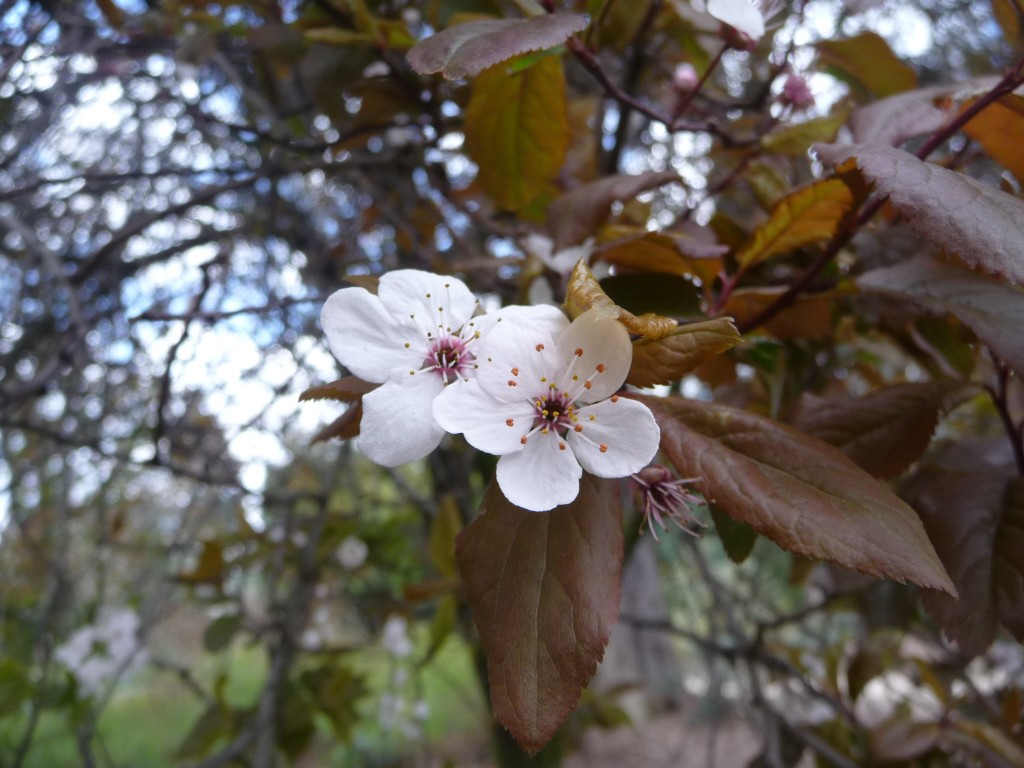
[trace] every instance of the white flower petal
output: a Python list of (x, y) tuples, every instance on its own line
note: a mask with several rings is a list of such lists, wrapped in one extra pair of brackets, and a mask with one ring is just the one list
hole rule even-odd
[(527, 400), (506, 403), (497, 401), (480, 387), (476, 379), (448, 386), (433, 402), (433, 417), (444, 430), (456, 434), (464, 434), (467, 441), (479, 450), (496, 455), (502, 455), (523, 450), (521, 439), (533, 425), (534, 409)]
[(579, 480), (582, 475), (582, 469), (568, 448), (559, 448), (567, 444), (553, 434), (543, 435), (538, 433), (531, 436), (524, 450), (502, 456), (497, 465), (496, 478), (503, 493), (510, 502), (526, 510), (541, 512), (573, 501), (579, 493)]
[(385, 383), (363, 397), (363, 412), (357, 446), (371, 461), (384, 466), (395, 466), (422, 458), (436, 448), (445, 432), (435, 421), (432, 414), (432, 402), (443, 388), (443, 381), (431, 371), (413, 376), (406, 374)]
[(477, 380), (485, 392), (497, 400), (504, 402), (515, 402), (536, 396), (542, 387), (541, 378), (550, 376), (559, 368), (555, 341), (545, 323), (536, 324), (517, 319), (513, 322), (502, 322), (494, 327), (481, 341), (476, 350)]
[(487, 314), (474, 318), (473, 322), (475, 327), (483, 336), (504, 323), (515, 324), (527, 323), (533, 326), (543, 328), (554, 338), (568, 326), (569, 322), (564, 314), (558, 307), (549, 305), (530, 306), (522, 305), (511, 305)]
[[(650, 410), (642, 404), (625, 398), (616, 398), (580, 408), (578, 424), (582, 426), (582, 432), (570, 431), (567, 436), (571, 447), (577, 459), (585, 470), (596, 476), (608, 478), (624, 477), (638, 472), (652, 460), (658, 449), (660, 437), (660, 430)], [(607, 446), (602, 453), (601, 445)]]
[(415, 270), (406, 269), (389, 272), (381, 277), (378, 292), (379, 299), (388, 312), (396, 318), (410, 318), (418, 327), (436, 332), (438, 327), (456, 332), (471, 318), (477, 306), (476, 298), (466, 285), (456, 278)]
[[(572, 323), (558, 338), (557, 348), (561, 359), (567, 362), (573, 361), (569, 372), (591, 381), (592, 385), (577, 397), (581, 402), (596, 402), (608, 398), (622, 386), (631, 365), (632, 347), (628, 333), (623, 325), (614, 319), (589, 311), (575, 319)], [(571, 388), (573, 383), (562, 378), (563, 389)], [(580, 356), (576, 355), (576, 350), (582, 350)]]
[(552, 257), (554, 244), (552, 239), (540, 233), (532, 232), (523, 239), (523, 248), (546, 265), (550, 266)]
[(743, 33), (755, 41), (759, 40), (765, 33), (764, 19), (758, 7), (748, 0), (707, 0), (707, 11), (711, 16)]
[(362, 288), (353, 287), (339, 290), (328, 298), (321, 312), (321, 322), (331, 350), (337, 359), (356, 376), (369, 382), (380, 383), (386, 381), (395, 370), (422, 367), (421, 357), (425, 354), (424, 346), (406, 348), (404, 343), (416, 340), (419, 334), (410, 326), (397, 321), (386, 311), (378, 298)]

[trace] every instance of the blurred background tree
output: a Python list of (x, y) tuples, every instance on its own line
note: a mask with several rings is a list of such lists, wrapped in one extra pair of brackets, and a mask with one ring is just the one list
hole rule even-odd
[[(611, 764), (627, 755), (641, 764), (780, 765), (1020, 765), (1024, 658), (1007, 635), (968, 654), (944, 641), (912, 589), (795, 558), (727, 517), (696, 511), (707, 529), (700, 539), (669, 529), (653, 547), (635, 509), (627, 515), (627, 598), (608, 664), (559, 735), (536, 759), (525, 758), (490, 717), (480, 645), (459, 591), (452, 541), (475, 513), (494, 463), (450, 442), (424, 462), (396, 469), (373, 467), (345, 442), (354, 426), (334, 401), (299, 403), (299, 393), (341, 375), (318, 326), (319, 309), (330, 292), (404, 266), (460, 275), (493, 305), (563, 293), (564, 278), (526, 245), (559, 193), (612, 174), (672, 170), (681, 180), (617, 203), (599, 244), (616, 271), (602, 285), (622, 306), (693, 321), (708, 313), (723, 251), (735, 250), (775, 201), (822, 170), (806, 148), (835, 137), (853, 107), (899, 91), (894, 78), (922, 86), (961, 82), (1009, 67), (1020, 53), (1021, 7), (1015, 0), (840, 3), (812, 0), (777, 7), (759, 47), (724, 52), (715, 25), (680, 1), (565, 3), (591, 20), (579, 43), (523, 66), (565, 68), (566, 109), (534, 126), (541, 140), (566, 144), (529, 198), (508, 205), (495, 195), (522, 170), (468, 128), (472, 81), (420, 76), (404, 60), (408, 49), (437, 30), (487, 14), (513, 17), (531, 2), (303, 0), (246, 3), (4, 0), (0, 16), (0, 766), (454, 765)], [(932, 377), (928, 356), (967, 379), (981, 365), (962, 324), (922, 320), (904, 336), (866, 316), (810, 307), (785, 330), (753, 335), (676, 389), (794, 422), (800, 391), (862, 395), (883, 384)], [(964, 396), (941, 423), (940, 436), (1003, 437), (992, 401)], [(1019, 196), (1020, 180), (959, 135), (945, 146), (956, 165)], [(651, 269), (665, 245), (644, 233), (655, 228), (675, 232), (711, 260), (710, 271)], [(856, 253), (868, 267), (915, 246), (898, 227), (860, 232)], [(752, 267), (750, 286), (785, 286), (812, 258), (800, 250), (791, 259)], [(892, 61), (833, 44), (875, 30)], [(1020, 408), (1020, 381), (1003, 369), (1000, 404)], [(782, 84), (793, 71), (806, 81), (806, 103), (786, 102)], [(749, 322), (765, 304), (749, 299), (719, 308)], [(984, 466), (1014, 466), (1010, 446), (1002, 439)], [(701, 750), (679, 734), (700, 734)]]

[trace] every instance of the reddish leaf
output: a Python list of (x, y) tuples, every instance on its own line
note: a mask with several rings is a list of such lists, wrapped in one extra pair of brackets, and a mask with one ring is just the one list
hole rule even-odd
[(377, 388), (379, 384), (370, 383), (353, 376), (347, 376), (338, 380), (322, 385), (312, 387), (304, 391), (299, 397), (300, 401), (322, 400), (326, 399), (346, 402), (350, 402), (358, 399), (363, 395)]
[(515, 211), (534, 201), (557, 174), (563, 163), (570, 138), (566, 106), (566, 88), (561, 59), (548, 56), (522, 71), (510, 73), (503, 67), (495, 67), (482, 74), (474, 83), (465, 118), (466, 151), (479, 165), (478, 182), (499, 208)]
[(629, 200), (642, 192), (659, 187), (667, 183), (680, 180), (677, 173), (669, 171), (650, 171), (636, 175), (612, 175), (581, 186), (561, 196), (548, 206), (547, 217), (549, 228), (553, 234), (556, 251), (580, 242), (593, 234), (609, 214), (613, 202)]
[(563, 43), (574, 34), (583, 30), (588, 24), (587, 18), (577, 14), (553, 13), (524, 19), (477, 20), (453, 26), (419, 43), (407, 53), (407, 59), (413, 70), (422, 74), (442, 73), (445, 78), (456, 79), (475, 76), (485, 69), (518, 55), (532, 51), (549, 49)]
[(667, 384), (690, 372), (707, 360), (735, 346), (742, 340), (731, 319), (725, 317), (680, 326), (669, 335), (660, 339), (639, 339), (633, 343), (633, 357), (626, 383), (638, 387), (648, 387), (658, 384)]
[(717, 244), (691, 235), (685, 232), (649, 232), (640, 228), (609, 226), (605, 232), (611, 236), (611, 241), (602, 243), (596, 255), (604, 262), (633, 271), (661, 273), (680, 276), (694, 275), (707, 283), (713, 282), (722, 269), (722, 256), (729, 251), (728, 247)]
[(839, 451), (828, 444), (765, 417), (712, 403), (682, 399), (636, 396), (654, 412), (661, 429), (663, 449), (682, 476), (699, 478), (696, 483), (702, 494), (729, 515), (748, 524), (789, 551), (817, 559), (830, 561), (871, 575), (909, 581), (955, 594), (955, 590), (913, 510)]
[(1004, 284), (997, 280), (950, 263), (922, 257), (892, 267), (869, 271), (856, 280), (862, 290), (895, 296), (904, 301), (909, 297), (921, 306), (932, 311), (953, 313), (1001, 358), (1018, 371), (1024, 372), (1024, 335), (1020, 330), (1024, 325), (1024, 291)]
[(576, 501), (547, 513), (532, 513), (510, 505), (494, 482), (485, 494), (481, 515), (460, 533), (456, 542), (456, 558), (486, 657), (491, 701), (496, 716), (525, 750), (536, 754), (552, 737), (575, 706), (596, 669), (618, 615), (623, 542), (621, 513), (617, 483), (585, 475)]
[(925, 593), (922, 599), (927, 610), (967, 655), (973, 656), (985, 650), (994, 638), (997, 624), (1002, 623), (1020, 640), (1024, 640), (1024, 536), (1024, 480), (1014, 476), (1015, 469), (1009, 447), (1005, 440), (986, 443), (962, 443), (948, 446), (922, 465), (905, 485), (903, 495), (920, 513), (926, 529), (960, 593), (960, 601), (935, 592)]
[(874, 184), (878, 192), (889, 196), (890, 202), (918, 233), (936, 248), (957, 255), (969, 264), (1006, 277), (1017, 283), (1024, 283), (1024, 201), (961, 174), (922, 161), (910, 154), (890, 147), (862, 145), (819, 145), (814, 149), (825, 162), (839, 163), (853, 156), (866, 179)]
[(859, 466), (874, 476), (884, 478), (899, 475), (921, 456), (929, 444), (940, 414), (952, 405), (967, 390), (962, 383), (950, 381), (897, 384), (882, 388), (856, 400), (827, 399), (805, 394), (798, 403), (794, 426), (840, 449)]

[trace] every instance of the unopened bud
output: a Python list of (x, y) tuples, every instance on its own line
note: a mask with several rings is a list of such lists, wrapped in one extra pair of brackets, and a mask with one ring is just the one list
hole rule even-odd
[(790, 74), (787, 78), (783, 86), (781, 97), (781, 101), (785, 104), (791, 105), (795, 109), (801, 110), (814, 106), (815, 99), (805, 78), (800, 75)]
[(696, 88), (699, 81), (699, 76), (696, 70), (691, 64), (685, 62), (678, 65), (673, 72), (672, 79), (672, 87), (677, 91), (684, 94), (688, 94)]

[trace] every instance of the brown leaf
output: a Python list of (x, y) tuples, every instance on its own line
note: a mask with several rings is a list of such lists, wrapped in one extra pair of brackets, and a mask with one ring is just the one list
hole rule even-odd
[(633, 342), (633, 359), (626, 383), (641, 388), (661, 384), (667, 384), (690, 372), (707, 360), (737, 345), (742, 340), (731, 319), (723, 317), (680, 326), (670, 334), (660, 339), (640, 339)]
[(348, 407), (341, 416), (317, 432), (310, 441), (311, 445), (321, 442), (325, 442), (333, 438), (337, 438), (342, 440), (354, 438), (359, 434), (362, 411), (362, 400), (360, 399)]
[(899, 762), (912, 760), (929, 752), (938, 744), (941, 732), (940, 725), (934, 722), (917, 722), (905, 715), (896, 715), (872, 730), (870, 736), (871, 755), (877, 760), (884, 762)]
[(814, 150), (825, 162), (840, 163), (852, 156), (868, 181), (874, 184), (878, 192), (888, 196), (892, 205), (906, 218), (917, 233), (939, 250), (957, 255), (969, 264), (1006, 277), (1017, 283), (1024, 283), (1024, 201), (961, 174), (922, 161), (910, 154), (890, 147), (870, 145), (817, 145)]
[(677, 173), (669, 171), (650, 171), (635, 175), (617, 175), (607, 176), (576, 188), (564, 194), (551, 203), (547, 209), (548, 226), (553, 235), (556, 251), (580, 242), (593, 235), (608, 216), (613, 202), (630, 200), (640, 193), (680, 179)]
[(705, 497), (729, 515), (748, 524), (786, 550), (839, 564), (874, 576), (912, 582), (955, 594), (955, 589), (933, 549), (915, 512), (885, 487), (828, 444), (765, 417), (712, 403), (682, 399), (634, 396), (653, 411), (661, 429), (661, 446), (682, 476), (699, 478), (695, 484)]
[[(832, 292), (799, 297), (789, 306), (759, 328), (779, 339), (826, 339), (831, 337), (833, 328), (832, 312), (836, 293)], [(722, 309), (722, 313), (731, 316), (741, 325), (778, 299), (786, 289), (767, 287), (735, 290), (729, 297)]]
[(998, 82), (999, 78), (990, 76), (976, 78), (960, 83), (913, 90), (875, 101), (858, 108), (851, 115), (849, 123), (854, 143), (867, 145), (874, 144), (897, 146), (910, 138), (930, 133), (942, 127), (949, 116), (948, 101), (962, 99), (965, 94), (982, 93), (988, 90)]
[(699, 240), (684, 233), (672, 232), (648, 232), (640, 228), (608, 227), (612, 240), (602, 243), (595, 256), (605, 262), (628, 270), (659, 273), (681, 276), (695, 275), (705, 283), (713, 282), (722, 269), (722, 255), (728, 251), (727, 247)]
[(895, 384), (882, 388), (856, 400), (826, 399), (807, 394), (800, 398), (793, 423), (795, 427), (840, 449), (860, 467), (876, 477), (883, 478), (893, 477), (905, 471), (927, 448), (941, 413), (953, 405), (968, 391), (963, 383), (954, 381)]
[(617, 483), (584, 475), (577, 500), (546, 513), (531, 513), (510, 504), (493, 481), (485, 496), (481, 515), (460, 533), (456, 542), (456, 558), (486, 657), (491, 701), (496, 717), (526, 751), (536, 753), (550, 740), (577, 703), (601, 658), (618, 614), (623, 542), (621, 513)]
[(1015, 469), (1008, 443), (1002, 439), (985, 443), (965, 442), (947, 446), (926, 461), (904, 486), (903, 495), (917, 510), (960, 594), (960, 601), (935, 592), (924, 593), (922, 600), (925, 608), (967, 655), (973, 656), (985, 650), (993, 640), (998, 623), (1003, 623), (1018, 640), (1024, 640), (1024, 505), (1024, 479), (1014, 476)]
[(552, 48), (563, 43), (574, 34), (586, 28), (588, 21), (585, 16), (565, 13), (552, 13), (525, 19), (478, 20), (455, 25), (419, 43), (407, 53), (407, 59), (413, 70), (421, 74), (441, 73), (447, 80), (474, 76), (494, 65), (524, 53)]
[(897, 58), (883, 38), (874, 32), (865, 32), (850, 38), (838, 40), (825, 40), (815, 44), (822, 62), (841, 79), (860, 85), (869, 92), (880, 97), (887, 96), (914, 88), (918, 81), (913, 69)]
[(351, 402), (376, 389), (380, 384), (369, 383), (354, 376), (347, 376), (338, 380), (322, 385), (309, 388), (299, 395), (299, 401), (323, 400), (327, 399), (345, 402)]
[(663, 338), (674, 332), (678, 326), (678, 322), (674, 319), (647, 313), (637, 316), (617, 305), (603, 290), (585, 261), (581, 260), (574, 268), (568, 280), (566, 292), (565, 309), (572, 319), (591, 309), (600, 308), (610, 316), (619, 320), (631, 334), (654, 340)]
[(534, 201), (559, 172), (565, 157), (570, 137), (566, 103), (566, 87), (561, 57), (546, 57), (521, 71), (509, 72), (506, 67), (494, 67), (481, 74), (474, 83), (464, 122), (466, 151), (479, 167), (478, 180), (481, 186), (500, 209), (517, 210)]
[(1024, 301), (1024, 290), (1003, 284), (998, 280), (951, 263), (925, 257), (920, 257), (895, 266), (866, 272), (856, 281), (861, 290), (899, 297), (905, 302), (909, 297), (918, 305), (933, 312), (952, 313), (966, 325), (1000, 357), (1017, 371), (1024, 373)]

